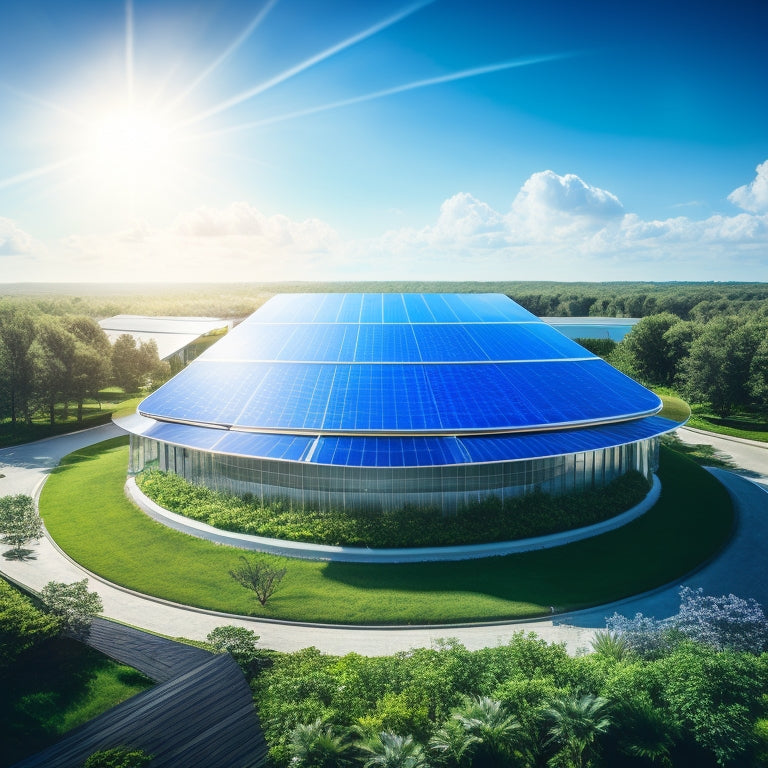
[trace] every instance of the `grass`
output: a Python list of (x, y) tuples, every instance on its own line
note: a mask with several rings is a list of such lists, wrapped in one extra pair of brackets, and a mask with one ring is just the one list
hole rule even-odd
[(117, 438), (68, 455), (43, 488), (40, 508), (49, 532), (66, 552), (85, 567), (118, 584), (181, 603), (239, 614), (333, 623), (400, 624), (498, 620), (539, 616), (549, 613), (550, 606), (566, 611), (612, 601), (664, 584), (687, 573), (716, 552), (730, 535), (734, 516), (728, 494), (718, 482), (686, 457), (664, 448), (660, 474), (664, 488), (662, 499), (648, 514), (617, 531), (557, 549), (466, 562), (383, 565), (287, 561), (288, 572), (275, 596), (263, 608), (227, 574), (243, 551), (187, 536), (154, 522), (132, 505), (123, 494), (127, 459), (126, 438)]
[(668, 387), (655, 387), (654, 392), (660, 396), (664, 405), (659, 415), (678, 421), (687, 421), (686, 426), (722, 435), (754, 440), (768, 443), (768, 414), (757, 412), (740, 414), (725, 418), (715, 415), (707, 404), (697, 404), (690, 406), (672, 389)]
[(763, 442), (768, 442), (768, 417), (759, 414), (747, 415), (738, 415), (726, 418), (718, 417), (701, 406), (694, 406), (692, 414), (687, 426), (718, 434)]
[(675, 395), (667, 392), (654, 390), (658, 394), (662, 401), (664, 407), (658, 415), (678, 422), (684, 422), (691, 416), (691, 409), (687, 402)]
[(0, 740), (3, 746), (0, 756), (0, 766), (7, 766), (54, 743), (65, 733), (151, 686), (153, 682), (135, 670), (115, 662), (81, 643), (68, 639), (55, 639), (47, 642), (22, 655), (0, 678), (3, 693), (0, 697)]
[(77, 422), (77, 406), (70, 404), (66, 416), (62, 405), (56, 409), (56, 422), (51, 426), (48, 416), (36, 416), (29, 425), (19, 421), (14, 427), (10, 420), (0, 421), (0, 447), (17, 445), (108, 423), (114, 418), (130, 415), (134, 413), (143, 396), (127, 397), (120, 388), (111, 387), (101, 392), (99, 401), (89, 400), (84, 403), (82, 422)]

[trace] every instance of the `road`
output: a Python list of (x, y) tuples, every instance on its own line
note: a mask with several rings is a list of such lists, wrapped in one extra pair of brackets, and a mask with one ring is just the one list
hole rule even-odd
[[(552, 620), (467, 626), (381, 628), (359, 627), (326, 627), (250, 619), (197, 610), (142, 596), (106, 582), (76, 566), (47, 536), (34, 546), (34, 557), (24, 561), (0, 560), (0, 572), (37, 592), (50, 580), (69, 582), (85, 578), (104, 601), (104, 615), (122, 622), (170, 636), (203, 639), (214, 628), (223, 624), (244, 625), (259, 634), (262, 646), (290, 652), (312, 645), (327, 653), (342, 654), (353, 651), (365, 655), (383, 655), (418, 647), (429, 647), (444, 637), (456, 638), (471, 650), (505, 643), (517, 632), (535, 632), (549, 642), (563, 642), (571, 653), (588, 646), (595, 629), (605, 626), (605, 617), (616, 611), (631, 615), (638, 611), (661, 618), (677, 612), (680, 583), (705, 589), (710, 594), (732, 593), (768, 604), (768, 568), (765, 563), (763, 542), (768, 541), (768, 446), (739, 443), (685, 429), (679, 431), (682, 440), (708, 443), (735, 459), (751, 479), (717, 469), (716, 474), (734, 496), (740, 516), (735, 536), (719, 557), (682, 582), (611, 606), (556, 617)], [(82, 447), (123, 433), (115, 424), (0, 450), (0, 496), (21, 493), (36, 495), (51, 469), (67, 454)]]

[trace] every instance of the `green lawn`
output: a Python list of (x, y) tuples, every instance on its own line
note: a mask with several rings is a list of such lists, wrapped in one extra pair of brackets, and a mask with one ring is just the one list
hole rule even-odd
[(0, 678), (1, 693), (0, 698), (0, 766), (9, 766), (57, 741), (63, 734), (155, 684), (137, 671), (117, 663), (81, 643), (68, 639), (53, 639), (22, 655)]
[(133, 414), (143, 396), (127, 397), (124, 393), (116, 388), (104, 389), (100, 401), (88, 400), (84, 405), (82, 422), (77, 422), (77, 407), (70, 404), (65, 415), (63, 405), (57, 407), (55, 423), (51, 425), (47, 416), (37, 415), (29, 425), (19, 422), (14, 427), (10, 420), (0, 420), (0, 447), (17, 445), (108, 423), (114, 418)]
[(85, 567), (118, 584), (178, 602), (228, 612), (286, 619), (339, 623), (429, 623), (490, 620), (530, 617), (549, 613), (550, 605), (564, 611), (612, 601), (664, 584), (684, 574), (715, 553), (731, 533), (733, 514), (728, 494), (716, 480), (690, 460), (670, 450), (662, 449), (662, 499), (648, 514), (621, 529), (589, 540), (547, 551), (455, 563), (380, 565), (287, 561), (288, 572), (278, 592), (264, 609), (227, 574), (243, 552), (178, 533), (150, 520), (127, 500), (123, 492), (127, 462), (126, 438), (118, 438), (69, 455), (44, 486), (39, 506), (48, 529), (61, 548)]

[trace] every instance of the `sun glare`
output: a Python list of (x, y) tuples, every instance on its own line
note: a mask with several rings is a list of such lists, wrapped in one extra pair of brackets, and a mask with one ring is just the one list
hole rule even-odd
[(152, 176), (161, 171), (170, 161), (174, 153), (172, 124), (163, 118), (161, 114), (126, 108), (106, 112), (93, 120), (87, 137), (85, 150), (92, 160), (102, 171), (149, 182)]

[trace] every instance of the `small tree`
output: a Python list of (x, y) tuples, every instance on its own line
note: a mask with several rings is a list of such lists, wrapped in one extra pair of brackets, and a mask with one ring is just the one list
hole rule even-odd
[(103, 610), (103, 604), (99, 595), (95, 592), (89, 592), (87, 578), (70, 584), (55, 582), (48, 582), (43, 589), (41, 595), (41, 600), (48, 611), (53, 614), (60, 617), (62, 621), (62, 631), (80, 639), (88, 637), (93, 616), (97, 614)]
[(290, 737), (290, 749), (291, 759), (289, 765), (293, 768), (338, 768), (352, 764), (351, 754), (352, 746), (348, 740), (345, 733), (338, 733), (334, 727), (317, 718), (314, 722), (307, 724), (299, 724), (292, 731)]
[(257, 647), (259, 637), (255, 632), (244, 627), (232, 625), (218, 626), (208, 634), (206, 639), (216, 653), (229, 653), (243, 670), (247, 674), (256, 672), (266, 661)]
[(250, 560), (241, 555), (242, 564), (228, 572), (242, 586), (253, 591), (261, 605), (265, 605), (270, 597), (274, 594), (286, 572), (286, 568), (275, 568), (266, 560), (262, 558), (255, 558)]
[(545, 717), (549, 724), (548, 732), (549, 738), (548, 743), (555, 746), (558, 750), (549, 763), (553, 765), (562, 765), (568, 768), (581, 768), (584, 764), (585, 752), (589, 751), (597, 737), (607, 731), (610, 725), (610, 719), (607, 714), (608, 703), (606, 699), (588, 693), (579, 697), (571, 695), (556, 699), (545, 712)]
[(7, 496), (0, 498), (0, 529), (4, 534), (0, 542), (13, 548), (4, 556), (19, 559), (25, 555), (26, 551), (22, 549), (23, 545), (32, 540), (39, 540), (42, 535), (43, 528), (42, 521), (31, 497), (21, 494), (13, 496)]

